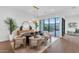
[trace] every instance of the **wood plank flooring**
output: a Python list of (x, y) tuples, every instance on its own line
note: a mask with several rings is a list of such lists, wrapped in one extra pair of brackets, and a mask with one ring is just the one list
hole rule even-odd
[(10, 41), (6, 41), (4, 42), (0, 42), (0, 53), (13, 53), (14, 52), (10, 43)]
[(45, 53), (79, 53), (79, 46), (67, 40), (63, 39), (59, 39), (53, 43), (46, 51), (43, 52)]
[[(79, 44), (78, 46), (79, 43), (76, 44), (72, 42), (67, 39), (68, 40), (64, 39), (58, 39), (54, 41), (53, 42), (53, 43), (48, 49), (43, 52), (46, 53), (79, 53)], [(5, 41), (7, 42), (0, 42), (0, 53), (5, 52), (13, 52), (9, 41)], [(22, 52), (26, 52), (24, 48), (20, 51)], [(54, 38), (51, 39), (54, 40)], [(76, 41), (78, 40), (79, 41), (77, 38)]]

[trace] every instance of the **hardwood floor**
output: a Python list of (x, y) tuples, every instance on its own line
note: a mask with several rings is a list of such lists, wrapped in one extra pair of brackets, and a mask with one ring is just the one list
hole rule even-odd
[(45, 51), (43, 52), (46, 53), (79, 53), (79, 46), (74, 43), (73, 43), (68, 40), (63, 39), (59, 39), (57, 40)]
[(4, 42), (0, 42), (0, 53), (13, 53), (14, 52), (10, 43), (10, 41), (6, 41)]
[[(66, 39), (59, 39), (55, 40), (51, 46), (46, 50), (45, 49), (44, 53), (79, 53), (79, 44), (78, 46), (79, 43), (77, 43), (77, 44), (72, 41), (68, 40), (68, 38)], [(9, 41), (5, 41), (7, 42), (0, 42), (0, 52), (13, 52)], [(25, 48), (22, 48), (21, 51), (19, 50), (21, 53), (26, 53), (26, 52)], [(77, 41), (78, 41), (78, 39), (74, 39)], [(54, 39), (55, 38), (51, 39), (54, 40)], [(29, 49), (28, 48), (28, 50), (29, 50)], [(34, 53), (34, 52), (33, 51), (33, 53)]]

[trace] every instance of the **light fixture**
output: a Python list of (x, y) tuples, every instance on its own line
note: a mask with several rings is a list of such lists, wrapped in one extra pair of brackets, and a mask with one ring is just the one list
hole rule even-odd
[(33, 23), (34, 23), (36, 28), (35, 28), (37, 31), (38, 21), (39, 21), (38, 16), (38, 12), (39, 8), (37, 6), (33, 6), (34, 10), (34, 18)]
[(39, 8), (37, 6), (33, 6), (34, 10), (34, 19), (38, 18), (38, 12)]

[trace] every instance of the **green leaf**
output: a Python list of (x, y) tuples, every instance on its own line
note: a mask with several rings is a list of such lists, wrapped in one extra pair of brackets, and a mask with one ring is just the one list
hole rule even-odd
[(15, 21), (13, 21), (15, 20), (9, 17), (5, 20), (5, 23), (9, 26), (10, 34), (17, 28), (17, 25)]

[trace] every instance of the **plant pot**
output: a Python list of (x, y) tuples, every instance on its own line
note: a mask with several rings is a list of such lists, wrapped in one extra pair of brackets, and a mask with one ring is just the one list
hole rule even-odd
[(10, 34), (9, 37), (10, 41), (14, 40), (13, 39), (13, 34)]

